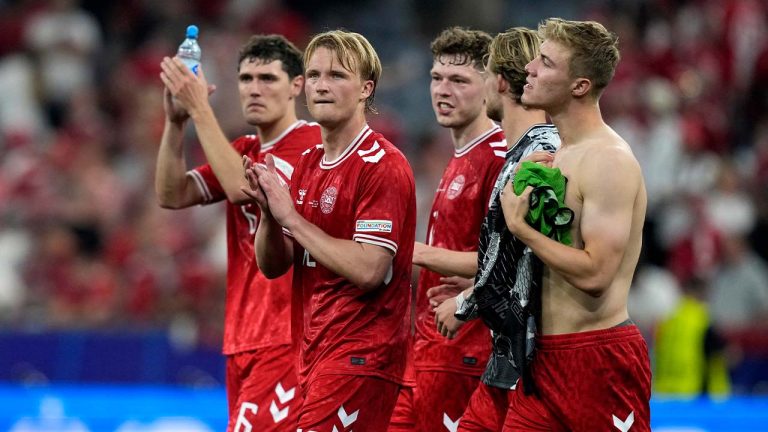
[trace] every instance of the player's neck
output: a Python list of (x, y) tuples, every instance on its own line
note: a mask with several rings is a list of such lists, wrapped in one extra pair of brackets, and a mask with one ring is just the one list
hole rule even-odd
[(451, 128), (451, 134), (453, 143), (456, 150), (462, 149), (468, 144), (492, 128), (494, 124), (491, 119), (484, 114), (482, 114), (464, 127), (456, 128)]
[(599, 106), (595, 103), (572, 103), (562, 111), (550, 112), (550, 117), (557, 128), (562, 142), (562, 146), (567, 146), (577, 144), (593, 134), (598, 130), (602, 130), (606, 126), (602, 118)]
[(353, 141), (366, 124), (366, 119), (364, 114), (360, 112), (348, 120), (338, 124), (330, 126), (322, 125), (322, 130), (323, 146), (326, 160), (334, 160), (342, 154)]
[(546, 115), (543, 110), (525, 108), (521, 105), (515, 102), (511, 102), (505, 105), (504, 110), (504, 116), (501, 123), (507, 142), (507, 148), (510, 150), (533, 125), (547, 123)]
[(260, 141), (262, 144), (271, 142), (282, 134), (287, 129), (297, 121), (297, 117), (295, 112), (289, 112), (278, 120), (273, 123), (269, 124), (260, 125), (257, 127), (257, 131)]

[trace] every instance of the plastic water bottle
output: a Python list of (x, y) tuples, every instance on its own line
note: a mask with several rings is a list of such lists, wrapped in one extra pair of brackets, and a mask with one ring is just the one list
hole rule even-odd
[(189, 25), (186, 30), (186, 38), (178, 48), (177, 57), (196, 75), (198, 75), (201, 58), (201, 50), (197, 41), (199, 32), (198, 26), (193, 25)]

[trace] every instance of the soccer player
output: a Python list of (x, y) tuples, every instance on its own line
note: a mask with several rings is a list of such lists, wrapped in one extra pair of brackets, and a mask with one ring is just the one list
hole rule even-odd
[(357, 33), (336, 30), (316, 35), (305, 51), (306, 98), (310, 113), (322, 127), (323, 143), (301, 156), (291, 181), (290, 192), (277, 179), (272, 158), (266, 157), (266, 165), (253, 165), (245, 159), (250, 187), (248, 191), (262, 209), (263, 219), (257, 231), (256, 253), (260, 267), (270, 277), (280, 276), (293, 262), (295, 304), (303, 304), (303, 308), (295, 307), (296, 321), (304, 322), (300, 343), (300, 379), (304, 400), (299, 416), (299, 428), (305, 431), (360, 430), (385, 432), (403, 379), (409, 322), (408, 309), (415, 226), (415, 186), (410, 166), (400, 151), (366, 124), (366, 111), (371, 110), (375, 91), (381, 72), (381, 65), (375, 50), (365, 38)]
[[(486, 110), (489, 117), (500, 122), (507, 137), (513, 137), (514, 141), (508, 140), (504, 166), (496, 179), (490, 202), (490, 207), (483, 221), (480, 237), (477, 263), (478, 267), (476, 282), (482, 289), (494, 285), (506, 286), (509, 275), (516, 267), (522, 248), (520, 242), (514, 239), (506, 228), (500, 204), (500, 192), (513, 177), (521, 159), (547, 164), (551, 162), (553, 153), (561, 142), (554, 126), (546, 123), (546, 117), (542, 110), (526, 108), (520, 102), (527, 73), (523, 67), (538, 55), (539, 40), (535, 30), (523, 28), (512, 28), (496, 36), (491, 42), (485, 68), (485, 90)], [(460, 422), (459, 431), (498, 431), (502, 428), (508, 405), (509, 396), (520, 374), (512, 367), (508, 353), (509, 341), (494, 333), (492, 353), (481, 382), (473, 394)], [(457, 296), (459, 301), (451, 297), (437, 308), (436, 317), (439, 331), (445, 336), (454, 337), (463, 323), (454, 317), (459, 303), (463, 307), (476, 303), (472, 288)]]
[(416, 242), (413, 263), (423, 267), (418, 281), (416, 307), (416, 331), (413, 352), (413, 362), (416, 387), (413, 391), (413, 408), (416, 431), (449, 430), (457, 424), (484, 370), (491, 346), (487, 328), (479, 321), (470, 322), (454, 340), (448, 340), (436, 331), (434, 313), (427, 293), (441, 290), (441, 276), (473, 277), (477, 268), (477, 240), (496, 178), (504, 162), (506, 144), (502, 130), (486, 114), (484, 88), (484, 63), (491, 37), (485, 32), (454, 27), (443, 31), (431, 44), (433, 60), (430, 89), (433, 109), (438, 123), (450, 131), (454, 146), (454, 154), (444, 171), (432, 204), (425, 243)]
[(523, 220), (529, 209), (530, 186), (518, 197), (509, 185), (504, 189), (501, 201), (507, 228), (545, 263), (540, 332), (537, 341), (537, 351), (532, 363), (532, 379), (539, 392), (538, 396), (519, 391), (512, 392), (504, 430), (527, 431), (616, 430), (649, 431), (651, 379), (647, 347), (640, 333), (630, 320), (627, 311), (628, 293), (641, 248), (641, 240), (647, 200), (641, 169), (628, 144), (603, 121), (598, 102), (601, 94), (612, 78), (619, 59), (617, 37), (598, 23), (570, 21), (555, 18), (544, 21), (538, 28), (542, 41), (540, 55), (526, 66), (528, 76), (522, 99), (523, 104), (547, 111), (563, 139), (563, 144), (556, 154), (553, 163), (568, 179), (564, 202), (575, 214), (572, 232), (574, 246), (567, 246), (542, 234)]
[[(223, 351), (226, 356), (227, 395), (229, 406), (229, 430), (247, 430), (279, 431), (295, 429), (300, 400), (296, 390), (297, 380), (296, 368), (297, 350), (292, 348), (290, 323), (291, 273), (273, 281), (265, 278), (256, 264), (253, 243), (260, 216), (258, 206), (239, 189), (247, 184), (242, 173), (241, 154), (262, 162), (267, 153), (275, 162), (281, 175), (288, 181), (301, 152), (321, 142), (320, 127), (296, 119), (295, 104), (304, 82), (301, 52), (282, 36), (256, 35), (240, 49), (238, 64), (238, 85), (241, 105), (246, 121), (255, 127), (257, 134), (240, 137), (229, 144), (208, 102), (207, 84), (203, 72), (198, 79), (177, 59), (164, 58), (161, 79), (165, 83), (164, 105), (167, 118), (157, 160), (156, 191), (160, 203), (163, 207), (176, 209), (226, 200), (228, 255), (227, 284)], [(187, 171), (182, 142), (183, 131), (190, 116), (209, 164)]]

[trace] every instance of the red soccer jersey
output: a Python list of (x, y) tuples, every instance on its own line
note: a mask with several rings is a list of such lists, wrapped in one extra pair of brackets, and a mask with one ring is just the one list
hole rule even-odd
[[(506, 143), (503, 132), (497, 125), (455, 152), (444, 172), (434, 198), (429, 220), (426, 243), (431, 246), (458, 251), (477, 251), (481, 223), (488, 209), (490, 195), (505, 159)], [(447, 371), (476, 375), (480, 376), (485, 368), (491, 345), (489, 330), (480, 320), (474, 320), (465, 324), (452, 341), (437, 333), (434, 315), (426, 294), (427, 290), (440, 284), (440, 274), (422, 268), (418, 281), (416, 308), (417, 312), (414, 351), (414, 368), (418, 370)]]
[[(263, 347), (287, 344), (291, 343), (290, 324), (291, 272), (277, 279), (267, 280), (259, 270), (255, 259), (254, 238), (260, 214), (257, 204), (234, 205), (226, 201), (228, 261), (223, 352), (228, 355)], [(263, 163), (266, 154), (272, 154), (277, 168), (287, 181), (291, 179), (295, 166), (302, 152), (322, 142), (320, 126), (302, 121), (298, 121), (292, 125), (277, 138), (268, 143), (260, 144), (258, 136), (250, 135), (238, 138), (232, 144), (237, 152)], [(202, 193), (206, 204), (226, 200), (226, 194), (209, 165), (204, 165), (187, 172), (196, 182)]]
[(301, 340), (300, 378), (305, 384), (308, 378), (326, 374), (365, 375), (376, 376), (401, 384), (405, 366), (406, 342), (409, 328), (408, 309), (416, 212), (414, 179), (410, 166), (403, 154), (380, 134), (366, 126), (339, 158), (333, 161), (325, 161), (322, 145), (311, 149), (300, 160), (292, 180), (291, 193), (298, 213), (332, 237), (376, 245), (393, 251), (392, 267), (385, 280), (385, 285), (366, 293), (341, 276), (333, 273), (314, 260), (298, 242), (294, 242), (294, 294), (302, 296), (303, 308), (294, 310), (297, 320), (303, 321)]

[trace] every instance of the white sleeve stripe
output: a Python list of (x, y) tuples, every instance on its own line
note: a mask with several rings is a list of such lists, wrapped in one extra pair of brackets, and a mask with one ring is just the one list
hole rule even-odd
[(363, 238), (359, 235), (354, 235), (353, 240), (359, 243), (365, 243), (374, 245), (379, 246), (392, 251), (393, 253), (397, 253), (397, 246), (392, 246), (391, 242), (378, 241), (383, 239), (375, 239)]
[(203, 178), (201, 174), (196, 170), (190, 170), (185, 174), (193, 178), (203, 198), (204, 203), (208, 203), (213, 200), (213, 196)]
[(357, 233), (353, 235), (353, 239), (357, 240), (358, 239), (364, 239), (386, 243), (390, 245), (395, 251), (398, 247), (397, 243), (389, 239), (373, 235)]
[(497, 156), (504, 158), (506, 157), (506, 151), (494, 150), (494, 154)]
[(353, 235), (353, 238), (357, 237), (370, 239), (389, 243), (393, 247), (397, 248), (397, 243), (393, 241), (386, 238), (381, 237), (369, 234), (368, 234), (357, 233)]
[(489, 144), (490, 147), (495, 148), (506, 148), (507, 146), (507, 145), (506, 141), (501, 141), (499, 142), (494, 142)]

